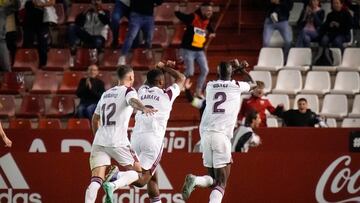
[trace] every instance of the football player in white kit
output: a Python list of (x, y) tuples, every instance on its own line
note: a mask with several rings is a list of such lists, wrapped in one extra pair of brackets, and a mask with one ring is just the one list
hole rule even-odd
[[(111, 158), (112, 158), (127, 169), (132, 169), (136, 164), (139, 165), (135, 152), (131, 149), (127, 131), (130, 117), (134, 109), (138, 110), (147, 115), (153, 114), (156, 110), (145, 107), (139, 99), (137, 93), (132, 87), (134, 80), (134, 72), (130, 66), (122, 66), (117, 69), (118, 85), (104, 92), (99, 101), (92, 119), (92, 130), (95, 136), (92, 147), (90, 157), (90, 166), (92, 173), (91, 181), (86, 191), (85, 198), (85, 203), (94, 203), (96, 200), (98, 190), (102, 184), (105, 176), (105, 170), (111, 163)], [(138, 179), (139, 177), (138, 173), (134, 170), (129, 170), (121, 173), (121, 176), (116, 184), (120, 187), (130, 184)]]
[[(208, 82), (206, 89), (206, 106), (201, 121), (199, 129), (201, 138), (201, 146), (203, 154), (203, 164), (207, 169), (209, 175), (201, 176), (197, 176), (190, 174), (186, 176), (182, 191), (183, 199), (187, 200), (195, 187), (203, 187), (201, 188), (211, 187), (212, 191), (210, 195), (209, 203), (220, 203), (223, 197), (228, 177), (230, 173), (230, 167), (232, 162), (231, 153), (231, 140), (240, 107), (240, 97), (242, 92), (246, 92), (255, 87), (256, 85), (244, 68), (249, 65), (244, 61), (240, 64), (237, 60), (233, 60), (237, 62), (232, 64), (225, 62), (221, 62), (218, 67), (218, 80)], [(246, 75), (251, 83), (232, 80), (232, 73), (236, 71), (240, 71)]]
[[(147, 74), (147, 79), (144, 85), (139, 88), (138, 92), (139, 98), (146, 107), (156, 109), (157, 111), (153, 116), (149, 117), (138, 111), (135, 117), (135, 124), (131, 138), (131, 145), (135, 151), (139, 156), (140, 163), (142, 170), (142, 176), (132, 184), (138, 187), (142, 187), (147, 184), (149, 198), (152, 203), (160, 203), (161, 201), (159, 196), (160, 194), (157, 182), (157, 177), (155, 173), (156, 168), (160, 161), (163, 149), (163, 143), (168, 120), (171, 112), (173, 103), (183, 87), (185, 76), (178, 71), (173, 69), (175, 62), (168, 60), (166, 64), (159, 62), (155, 69), (150, 70)], [(117, 172), (118, 170), (116, 166), (109, 173), (110, 178), (108, 178), (104, 184), (116, 189), (111, 189), (110, 192), (118, 189), (112, 181), (118, 177)], [(164, 90), (165, 80), (164, 73), (168, 73), (175, 79), (175, 83)]]

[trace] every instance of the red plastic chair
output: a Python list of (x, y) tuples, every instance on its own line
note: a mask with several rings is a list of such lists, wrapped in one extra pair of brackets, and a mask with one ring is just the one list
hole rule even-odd
[(61, 129), (61, 123), (59, 119), (39, 119), (39, 122), (38, 129)]
[(100, 64), (99, 66), (101, 70), (109, 70), (113, 71), (117, 69), (117, 65), (118, 59), (120, 55), (120, 51), (119, 50), (105, 49), (103, 56), (103, 58), (100, 62)]
[(133, 51), (133, 55), (131, 61), (131, 66), (136, 70), (147, 70), (151, 67), (155, 65), (155, 56), (153, 52), (152, 53), (152, 58), (149, 58), (145, 55), (147, 55), (144, 51), (144, 49), (134, 49)]
[(165, 25), (169, 25), (173, 24), (178, 21), (177, 17), (175, 16), (174, 11), (175, 5), (176, 7), (178, 3), (170, 3), (166, 2), (161, 5), (155, 8), (155, 15), (154, 13), (155, 19), (155, 23), (158, 24)]
[(103, 71), (99, 73), (98, 78), (102, 80), (104, 82), (105, 86), (105, 88), (106, 90), (111, 88), (112, 87), (116, 84), (116, 81), (114, 81), (112, 76), (113, 74), (113, 72), (105, 71)]
[(46, 114), (47, 117), (58, 117), (58, 118), (67, 116), (71, 116), (74, 114), (75, 108), (75, 102), (74, 100), (75, 96), (71, 95), (56, 95), (52, 98), (50, 106)]
[(155, 48), (157, 47), (161, 47), (163, 48), (168, 46), (169, 36), (168, 38), (167, 30), (165, 26), (156, 26), (154, 29), (154, 33), (152, 42), (152, 46)]
[(90, 121), (87, 119), (76, 119), (72, 118), (68, 120), (67, 124), (67, 128), (70, 129), (90, 129)]
[(5, 74), (4, 72), (3, 80), (0, 85), (1, 85), (0, 90), (0, 94), (17, 94), (25, 90), (25, 84), (24, 86), (25, 80), (25, 78), (23, 73), (6, 72)]
[(31, 118), (40, 117), (44, 115), (45, 111), (45, 101), (43, 96), (41, 95), (25, 95), (23, 98), (21, 103), (19, 112), (17, 113), (16, 114), (17, 117), (22, 117)]
[(84, 72), (74, 71), (66, 71), (65, 73), (64, 71), (63, 79), (57, 92), (59, 94), (73, 94), (75, 93), (79, 83), (81, 79), (82, 78), (86, 75), (85, 74)]
[(133, 87), (136, 89), (139, 89), (144, 83), (146, 76), (144, 73), (144, 71), (134, 71), (134, 77), (135, 75)]
[(76, 52), (75, 65), (74, 67), (71, 67), (71, 70), (79, 70), (84, 71), (88, 69), (88, 68), (92, 63), (90, 59), (89, 49), (85, 48), (78, 48)]
[(31, 122), (31, 120), (29, 119), (21, 119), (17, 118), (15, 119), (11, 119), (9, 123), (9, 129), (32, 129)]
[(16, 53), (15, 58), (14, 64), (12, 70), (16, 72), (23, 71), (29, 71), (36, 72), (39, 66), (39, 57), (38, 53), (36, 49), (18, 49)]
[(177, 25), (176, 25), (174, 33), (172, 37), (171, 44), (171, 46), (178, 47), (179, 47), (182, 41), (183, 36), (185, 31), (186, 31), (186, 26), (185, 26), (181, 24)]
[(54, 72), (38, 71), (36, 74), (33, 85), (31, 91), (31, 93), (36, 94), (49, 94), (54, 93), (57, 91), (59, 84), (56, 73)]
[(15, 97), (11, 95), (0, 95), (0, 117), (5, 118), (7, 117), (11, 117), (15, 115)]
[(91, 5), (90, 2), (88, 3), (73, 3), (70, 10), (70, 13), (67, 20), (68, 23), (72, 23), (76, 21), (75, 20), (76, 16), (82, 12), (87, 10), (89, 9)]
[(70, 67), (70, 63), (69, 60), (71, 56), (70, 51), (69, 49), (50, 49), (48, 53), (48, 57), (47, 62), (45, 68), (45, 70), (54, 71), (64, 71), (64, 69), (68, 69)]

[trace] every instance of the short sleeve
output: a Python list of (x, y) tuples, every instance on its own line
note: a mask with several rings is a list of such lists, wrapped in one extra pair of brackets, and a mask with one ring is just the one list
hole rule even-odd
[(130, 100), (133, 98), (138, 99), (138, 97), (137, 93), (135, 89), (131, 87), (128, 87), (125, 94), (125, 97), (127, 104), (130, 104)]
[(94, 112), (95, 114), (100, 115), (100, 110), (101, 106), (100, 108), (101, 104), (101, 100), (99, 100), (99, 102), (97, 104), (96, 108)]
[(246, 92), (250, 91), (250, 84), (246, 82), (238, 81), (237, 82), (237, 83), (240, 88), (241, 92)]
[(165, 92), (169, 97), (170, 101), (174, 101), (176, 97), (180, 95), (180, 88), (178, 84), (174, 83), (174, 84), (168, 87), (165, 91)]

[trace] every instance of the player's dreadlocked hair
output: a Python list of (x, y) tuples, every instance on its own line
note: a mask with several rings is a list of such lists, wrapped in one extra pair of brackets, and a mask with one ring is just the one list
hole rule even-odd
[(162, 70), (158, 69), (153, 69), (151, 70), (147, 73), (147, 84), (150, 86), (156, 86), (158, 81), (161, 79), (159, 77), (164, 74)]
[(120, 80), (124, 79), (125, 75), (130, 72), (133, 71), (132, 67), (127, 65), (122, 65), (120, 66), (119, 66), (116, 72), (118, 77)]
[(218, 71), (219, 79), (224, 80), (230, 80), (232, 75), (232, 68), (231, 64), (227, 62), (221, 61), (218, 66)]

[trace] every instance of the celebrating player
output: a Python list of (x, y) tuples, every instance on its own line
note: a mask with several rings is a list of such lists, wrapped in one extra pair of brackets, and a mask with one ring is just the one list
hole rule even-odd
[[(218, 80), (208, 82), (206, 89), (206, 106), (201, 120), (200, 127), (201, 145), (203, 153), (203, 164), (207, 169), (209, 175), (201, 176), (197, 176), (190, 174), (186, 176), (182, 191), (183, 199), (187, 200), (195, 187), (213, 187), (212, 191), (210, 195), (210, 203), (220, 203), (223, 197), (228, 177), (230, 173), (230, 167), (232, 162), (231, 153), (231, 141), (240, 106), (240, 97), (242, 92), (246, 92), (256, 86), (249, 74), (243, 69), (249, 64), (245, 61), (240, 64), (236, 59), (231, 63), (221, 62), (218, 67)], [(251, 83), (236, 81), (232, 80), (232, 73), (239, 71), (247, 76)]]
[(139, 177), (138, 173), (134, 169), (139, 164), (136, 155), (131, 148), (127, 132), (129, 120), (134, 109), (139, 110), (146, 115), (150, 115), (156, 112), (156, 110), (145, 107), (138, 98), (136, 91), (132, 87), (134, 80), (134, 73), (131, 67), (127, 66), (120, 66), (117, 71), (118, 81), (118, 86), (112, 88), (103, 93), (100, 100), (97, 105), (95, 112), (92, 119), (92, 129), (95, 136), (91, 150), (90, 163), (92, 174), (91, 182), (86, 191), (85, 198), (85, 203), (93, 203), (96, 199), (98, 190), (103, 182), (106, 168), (111, 164), (111, 157), (121, 165), (130, 170), (123, 172), (119, 172), (120, 177), (115, 184), (119, 187), (128, 185), (137, 180)]
[[(0, 123), (0, 136), (4, 142), (5, 143), (5, 147), (10, 147), (12, 146), (12, 142), (6, 135), (3, 129), (1, 122)], [(1, 103), (0, 104), (0, 109), (4, 108), (3, 107)]]
[[(174, 70), (175, 62), (167, 61), (166, 64), (159, 62), (154, 70), (150, 70), (147, 74), (147, 80), (145, 84), (139, 88), (138, 94), (141, 101), (146, 107), (153, 108), (158, 110), (154, 116), (148, 117), (139, 111), (135, 117), (135, 124), (131, 138), (131, 145), (139, 156), (142, 173), (141, 178), (132, 184), (138, 187), (142, 187), (147, 184), (149, 197), (152, 203), (160, 203), (161, 201), (159, 195), (160, 195), (155, 172), (156, 168), (160, 161), (163, 149), (163, 141), (165, 134), (167, 124), (174, 100), (179, 95), (185, 80), (185, 76), (178, 71)], [(113, 191), (119, 188), (113, 180), (118, 178), (118, 170), (116, 166), (109, 174), (109, 177), (104, 184), (104, 187), (108, 196), (112, 196)], [(165, 84), (164, 72), (169, 74), (175, 78), (175, 83), (166, 89), (163, 89)]]

